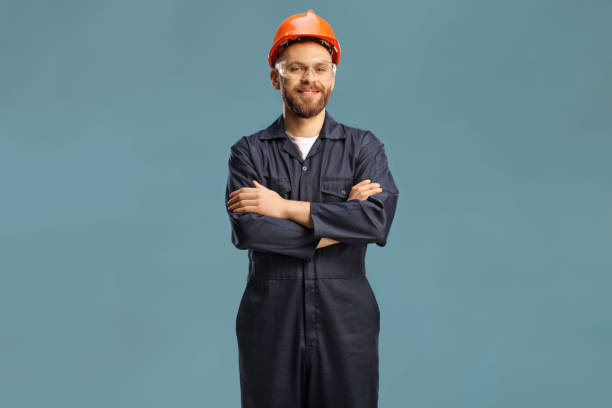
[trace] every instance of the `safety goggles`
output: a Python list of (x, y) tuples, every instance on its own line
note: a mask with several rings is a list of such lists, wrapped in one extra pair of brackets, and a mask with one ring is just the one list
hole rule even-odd
[[(309, 60), (283, 60), (276, 63), (275, 66), (280, 75), (288, 79), (295, 80), (299, 80), (301, 79), (310, 72), (312, 72), (314, 78), (323, 82), (328, 82), (335, 76), (337, 67), (334, 63), (328, 61), (315, 59), (311, 59)], [(310, 61), (310, 65), (306, 63)]]

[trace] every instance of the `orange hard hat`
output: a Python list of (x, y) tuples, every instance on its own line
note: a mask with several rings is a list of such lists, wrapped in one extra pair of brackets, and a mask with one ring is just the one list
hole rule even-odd
[(273, 40), (273, 45), (269, 52), (268, 59), (269, 65), (273, 68), (280, 46), (284, 47), (289, 40), (296, 39), (300, 37), (315, 37), (325, 41), (329, 45), (332, 56), (332, 62), (338, 64), (341, 52), (339, 43), (335, 36), (331, 27), (327, 21), (315, 14), (313, 10), (309, 10), (305, 13), (301, 13), (290, 16), (281, 23), (277, 30)]

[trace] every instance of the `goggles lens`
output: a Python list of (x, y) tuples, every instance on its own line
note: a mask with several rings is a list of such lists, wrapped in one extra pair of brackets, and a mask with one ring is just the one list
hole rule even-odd
[(310, 65), (302, 61), (285, 61), (287, 60), (278, 62), (275, 66), (276, 68), (283, 77), (294, 80), (302, 79), (304, 76), (311, 72), (314, 76), (314, 78), (323, 81), (330, 81), (335, 74), (337, 65), (327, 61), (320, 61), (312, 62)]

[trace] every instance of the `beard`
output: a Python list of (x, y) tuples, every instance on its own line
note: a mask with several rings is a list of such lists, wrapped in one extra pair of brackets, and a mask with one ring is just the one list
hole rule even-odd
[(300, 92), (298, 92), (297, 88), (293, 91), (288, 91), (284, 85), (281, 89), (281, 93), (282, 99), (292, 112), (293, 111), (298, 117), (307, 118), (314, 117), (324, 109), (330, 99), (331, 93), (331, 88), (316, 86), (301, 85), (300, 87), (314, 88), (320, 92), (315, 97), (302, 97)]

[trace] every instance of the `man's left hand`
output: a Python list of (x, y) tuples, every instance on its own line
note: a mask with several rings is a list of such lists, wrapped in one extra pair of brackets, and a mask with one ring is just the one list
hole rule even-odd
[(279, 195), (276, 191), (267, 188), (255, 180), (253, 180), (254, 188), (244, 187), (234, 191), (229, 194), (230, 199), (227, 203), (227, 210), (234, 212), (254, 212), (263, 215), (279, 218), (287, 218), (287, 211), (286, 200)]

